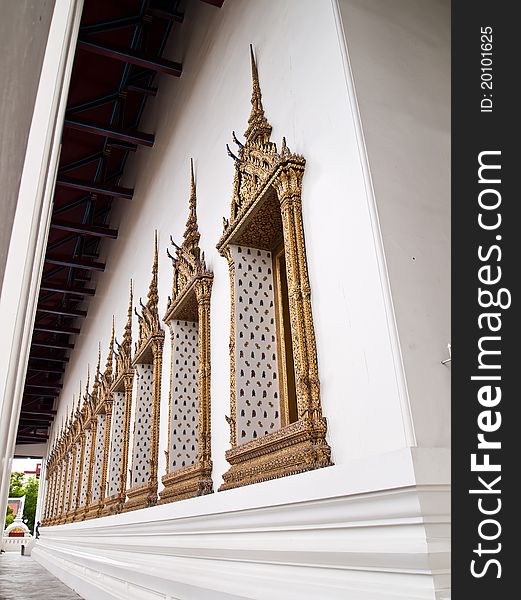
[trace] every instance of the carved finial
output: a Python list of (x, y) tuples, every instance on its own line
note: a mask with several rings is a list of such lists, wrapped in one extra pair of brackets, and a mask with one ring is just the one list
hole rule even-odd
[(109, 342), (109, 346), (105, 368), (104, 373), (104, 377), (111, 377), (113, 370), (113, 357), (114, 351), (115, 329), (115, 320), (113, 315), (112, 322), (111, 337)]
[(101, 342), (98, 342), (98, 357), (95, 376), (96, 379), (99, 378), (101, 361)]
[(121, 346), (130, 350), (132, 341), (132, 320), (133, 298), (133, 283), (131, 278), (130, 282), (129, 295), (129, 302), (127, 316), (127, 320), (125, 326), (123, 340)]
[(85, 395), (87, 395), (88, 394), (88, 390), (90, 382), (90, 365), (88, 365), (87, 380), (85, 388)]
[(262, 102), (262, 98), (257, 67), (255, 59), (252, 45), (250, 45), (250, 52), (252, 75), (252, 94), (251, 101), (252, 107), (248, 123), (248, 127), (244, 135), (246, 139), (246, 144), (250, 144), (256, 142), (267, 143), (271, 134), (272, 128), (265, 116)]
[(168, 248), (167, 248), (166, 252), (168, 257), (171, 259), (173, 265), (175, 265), (176, 261), (177, 261), (176, 257), (171, 254)]
[(190, 200), (189, 202), (190, 210), (193, 210), (195, 213), (196, 203), (196, 187), (195, 182), (193, 162), (193, 158), (190, 158)]
[(232, 131), (232, 138), (233, 140), (240, 149), (244, 148), (244, 145), (238, 140), (236, 136), (235, 131)]
[(189, 208), (189, 213), (185, 228), (182, 247), (192, 254), (195, 258), (199, 258), (199, 245), (200, 235), (198, 230), (197, 215), (196, 211), (197, 203), (196, 188), (193, 165), (193, 161), (191, 158), (190, 163), (190, 185)]
[(147, 307), (153, 309), (157, 307), (158, 301), (158, 241), (157, 230), (155, 230), (154, 241), (154, 255), (152, 271), (152, 277), (147, 297)]
[(235, 162), (239, 161), (239, 159), (231, 150), (228, 144), (226, 144), (227, 153)]

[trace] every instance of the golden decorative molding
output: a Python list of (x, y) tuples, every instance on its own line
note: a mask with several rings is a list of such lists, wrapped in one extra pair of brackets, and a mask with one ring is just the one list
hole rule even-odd
[[(326, 441), (326, 420), (322, 417), (316, 346), (312, 315), (303, 225), (301, 196), (305, 159), (289, 150), (284, 137), (280, 150), (270, 139), (272, 129), (265, 116), (256, 62), (250, 45), (252, 77), (252, 107), (243, 144), (232, 134), (238, 150), (236, 155), (226, 146), (235, 163), (232, 200), (229, 220), (224, 219), (224, 231), (217, 245), (219, 252), (228, 260), (230, 275), (231, 303), (231, 333), (230, 337), (231, 377), (230, 417), (231, 449), (225, 453), (231, 467), (224, 476), (223, 490), (331, 465), (330, 449)], [(284, 243), (290, 314), (291, 336), (293, 346), (298, 420), (278, 430), (240, 445), (237, 439), (237, 419), (234, 293), (235, 267), (230, 248), (231, 244), (248, 246), (255, 239), (255, 247), (271, 251), (279, 241)], [(283, 240), (274, 239), (276, 230), (282, 228)]]
[(129, 293), (129, 302), (127, 314), (127, 320), (125, 325), (123, 337), (121, 345), (116, 340), (117, 350), (115, 357), (115, 364), (110, 391), (112, 392), (124, 390), (124, 378), (129, 375), (133, 377), (134, 371), (132, 364), (132, 324), (133, 302), (133, 291), (132, 280), (130, 280)]
[(115, 355), (115, 364), (110, 391), (113, 397), (114, 392), (123, 392), (124, 398), (123, 442), (121, 451), (120, 476), (118, 493), (105, 497), (101, 515), (116, 514), (122, 511), (125, 503), (126, 496), (127, 474), (132, 398), (134, 371), (132, 364), (132, 326), (133, 304), (133, 291), (131, 279), (129, 289), (129, 302), (125, 327), (121, 345), (116, 342), (118, 349)]
[(172, 294), (168, 301), (167, 311), (163, 320), (169, 326), (172, 345), (174, 339), (173, 320), (184, 320), (198, 323), (198, 360), (197, 400), (198, 412), (197, 435), (197, 458), (195, 463), (172, 470), (170, 453), (172, 430), (172, 375), (174, 367), (171, 363), (170, 378), (168, 427), (168, 448), (166, 452), (166, 474), (161, 478), (165, 487), (160, 494), (160, 504), (206, 494), (213, 492), (211, 451), (210, 362), (210, 301), (213, 278), (213, 274), (207, 269), (204, 256), (199, 247), (200, 235), (197, 222), (197, 198), (192, 159), (190, 165), (190, 187), (189, 212), (182, 243), (179, 247), (171, 240), (176, 249), (175, 258), (167, 251), (173, 263)]
[(159, 297), (158, 294), (158, 253), (157, 230), (154, 239), (154, 257), (152, 271), (152, 277), (147, 296), (147, 302), (144, 306), (140, 301), (142, 310), (141, 314), (137, 313), (139, 330), (138, 339), (135, 346), (133, 365), (140, 363), (145, 364), (152, 364), (153, 358), (154, 345), (160, 342), (164, 339), (164, 332), (160, 324), (158, 308)]
[(102, 445), (101, 449), (98, 449), (97, 440), (94, 442), (95, 454), (93, 458), (93, 469), (96, 461), (101, 461), (101, 475), (99, 485), (99, 496), (97, 500), (91, 502), (86, 513), (86, 519), (95, 518), (101, 515), (103, 508), (105, 495), (106, 475), (109, 449), (110, 445), (110, 435), (112, 404), (112, 394), (111, 390), (113, 367), (114, 341), (115, 337), (114, 326), (114, 319), (113, 317), (111, 334), (105, 368), (102, 374), (100, 371), (101, 349), (99, 349), (95, 392), (93, 389), (96, 420), (96, 428), (100, 427), (104, 419), (104, 427)]
[(152, 385), (151, 428), (150, 432), (151, 436), (149, 454), (149, 475), (147, 483), (127, 488), (127, 498), (123, 510), (128, 511), (148, 507), (157, 503), (158, 473), (157, 475), (158, 461), (159, 429), (162, 357), (164, 338), (164, 331), (161, 327), (159, 318), (158, 307), (159, 298), (158, 293), (158, 253), (157, 230), (154, 239), (154, 256), (151, 281), (149, 287), (146, 305), (141, 304), (142, 310), (141, 314), (137, 313), (139, 329), (138, 339), (132, 364), (134, 368), (139, 364), (153, 364)]
[[(78, 484), (78, 498), (77, 507), (74, 513), (73, 520), (76, 521), (84, 519), (89, 506), (91, 482), (92, 481), (93, 459), (93, 438), (95, 442), (95, 428), (96, 424), (95, 409), (95, 399), (89, 390), (90, 380), (90, 372), (88, 368), (87, 376), (87, 380), (83, 397), (83, 402), (80, 419), (81, 421), (81, 457), (80, 470), (81, 478)], [(84, 506), (81, 505), (81, 492), (83, 485), (83, 480), (86, 480), (86, 496)], [(86, 430), (90, 430), (90, 444), (87, 444)]]

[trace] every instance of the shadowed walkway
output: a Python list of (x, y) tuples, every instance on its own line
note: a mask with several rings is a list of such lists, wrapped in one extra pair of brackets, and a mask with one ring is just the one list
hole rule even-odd
[(0, 555), (0, 600), (81, 600), (81, 597), (56, 578), (29, 556), (22, 556), (17, 553), (6, 553)]

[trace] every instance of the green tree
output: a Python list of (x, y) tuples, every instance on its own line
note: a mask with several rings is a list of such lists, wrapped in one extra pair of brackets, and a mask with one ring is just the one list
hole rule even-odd
[(9, 497), (20, 497), (24, 495), (24, 473), (16, 472), (12, 472), (10, 476), (10, 482)]
[(26, 482), (23, 488), (24, 489), (25, 501), (23, 519), (30, 531), (34, 532), (35, 516), (37, 501), (39, 482), (38, 478), (32, 475)]
[[(31, 532), (34, 532), (35, 516), (37, 501), (39, 481), (37, 477), (31, 476), (24, 482), (24, 473), (12, 472), (10, 478), (10, 484), (9, 497), (20, 497), (25, 496), (25, 502), (24, 507), (23, 520)], [(10, 508), (7, 508), (6, 526), (14, 521), (15, 516)]]
[(8, 527), (14, 520), (15, 516), (10, 506), (7, 507), (7, 511), (6, 518), (5, 527)]

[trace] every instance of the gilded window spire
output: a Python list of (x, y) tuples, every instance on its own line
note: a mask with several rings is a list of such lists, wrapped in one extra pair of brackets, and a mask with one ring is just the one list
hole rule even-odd
[(98, 356), (97, 363), (95, 371), (93, 384), (92, 395), (97, 400), (98, 389), (99, 387), (101, 371), (100, 372), (101, 360), (101, 344), (99, 341), (98, 346)]
[(133, 299), (133, 287), (132, 280), (130, 280), (129, 302), (127, 314), (127, 320), (125, 325), (123, 341), (121, 347), (127, 349), (127, 347), (130, 355), (131, 346), (132, 338), (132, 321)]
[(158, 303), (159, 299), (158, 292), (158, 248), (157, 231), (156, 229), (154, 240), (154, 255), (152, 271), (152, 278), (149, 287), (146, 306), (141, 303), (142, 311), (141, 315), (138, 314), (139, 334), (138, 340), (136, 346), (136, 354), (138, 354), (146, 345), (151, 337), (157, 334), (160, 329), (158, 310)]
[(250, 51), (252, 78), (252, 92), (251, 101), (252, 107), (248, 122), (248, 127), (244, 135), (246, 139), (246, 144), (259, 143), (264, 144), (268, 142), (272, 131), (272, 127), (268, 122), (264, 113), (262, 102), (262, 98), (257, 67), (255, 59), (252, 45), (250, 45)]
[(152, 272), (152, 277), (147, 297), (147, 304), (146, 306), (153, 314), (154, 310), (157, 314), (158, 296), (158, 249), (157, 230), (155, 230), (154, 241), (154, 256)]
[(174, 257), (167, 249), (167, 254), (171, 258), (173, 263), (172, 294), (168, 302), (167, 314), (169, 314), (173, 306), (183, 295), (193, 282), (194, 278), (208, 274), (205, 263), (204, 252), (202, 254), (199, 246), (200, 234), (198, 229), (197, 214), (197, 203), (196, 188), (192, 158), (190, 164), (190, 182), (189, 211), (182, 243), (179, 247), (171, 237), (171, 241), (176, 249), (176, 254)]
[(115, 342), (118, 347), (118, 349), (115, 355), (115, 364), (113, 381), (117, 380), (126, 372), (131, 369), (132, 334), (132, 323), (133, 301), (133, 287), (132, 280), (130, 280), (129, 293), (129, 301), (127, 315), (127, 319), (124, 330), (123, 339), (121, 345), (116, 341)]
[(196, 188), (193, 165), (193, 159), (190, 159), (190, 188), (189, 209), (189, 213), (185, 228), (182, 246), (197, 259), (200, 253), (199, 245), (200, 235), (198, 228), (196, 208), (197, 204)]
[(84, 398), (87, 398), (89, 393), (88, 394), (88, 390), (90, 382), (90, 365), (88, 365), (87, 375), (87, 379), (85, 389), (85, 393)]
[(115, 334), (115, 330), (114, 317), (113, 315), (112, 320), (111, 338), (110, 338), (108, 351), (105, 368), (101, 377), (101, 392), (100, 397), (104, 400), (109, 392), (109, 389), (112, 382), (113, 368), (114, 342)]
[(80, 379), (79, 385), (78, 402), (76, 411), (78, 415), (81, 411), (81, 407), (82, 389), (82, 382)]
[(112, 324), (111, 335), (107, 357), (104, 373), (105, 376), (112, 376), (113, 366), (114, 343), (115, 335), (115, 321), (113, 315), (112, 320)]

